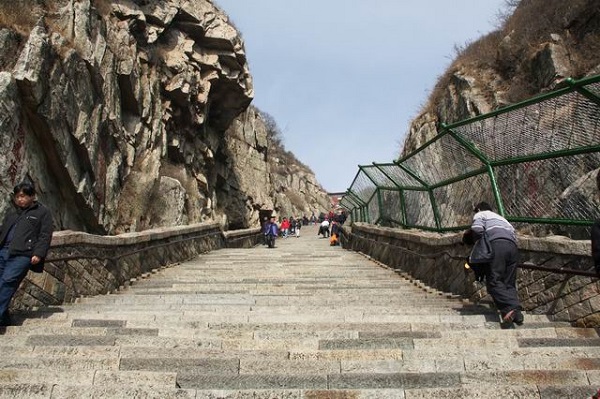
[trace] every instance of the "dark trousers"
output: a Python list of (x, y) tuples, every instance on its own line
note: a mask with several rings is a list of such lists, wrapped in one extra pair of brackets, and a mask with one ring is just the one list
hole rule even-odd
[(328, 237), (330, 236), (328, 228), (324, 226), (320, 226), (319, 228), (318, 235), (323, 235), (323, 237)]
[(498, 239), (491, 242), (494, 252), (494, 258), (491, 263), (486, 275), (486, 287), (497, 308), (503, 315), (514, 309), (521, 309), (516, 286), (517, 270), (517, 266), (519, 262), (519, 254), (518, 249), (515, 243), (509, 240), (502, 239)]
[(21, 282), (26, 276), (30, 266), (30, 257), (24, 256), (9, 256), (8, 249), (3, 247), (0, 251), (0, 317), (5, 317), (7, 313), (12, 297), (17, 290)]

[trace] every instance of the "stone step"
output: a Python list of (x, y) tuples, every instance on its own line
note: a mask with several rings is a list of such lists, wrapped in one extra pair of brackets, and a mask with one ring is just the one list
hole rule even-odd
[[(377, 295), (370, 294), (352, 295), (309, 295), (296, 292), (291, 294), (266, 294), (254, 295), (249, 293), (235, 292), (215, 292), (190, 295), (159, 295), (153, 296), (147, 295), (115, 296), (102, 301), (85, 302), (88, 306), (93, 305), (100, 307), (136, 304), (141, 303), (148, 305), (161, 305), (165, 304), (182, 305), (283, 305), (293, 306), (295, 304), (305, 306), (361, 304), (361, 306), (380, 306), (401, 307), (434, 305), (441, 308), (443, 304), (435, 301), (415, 300), (409, 299), (399, 294)], [(447, 305), (460, 307), (451, 303)], [(362, 295), (370, 295), (367, 299)]]
[(54, 384), (67, 385), (75, 382), (79, 385), (86, 386), (96, 385), (100, 386), (123, 385), (132, 385), (156, 388), (176, 388), (176, 372), (125, 370), (79, 370), (71, 368), (68, 373), (56, 368), (48, 369), (39, 368), (34, 371), (29, 368), (25, 369), (21, 368), (2, 368), (0, 371), (0, 386), (6, 384)]
[[(320, 329), (351, 328), (367, 331), (379, 328), (383, 328), (387, 330), (402, 330), (411, 329), (418, 330), (429, 329), (435, 331), (448, 329), (446, 330), (458, 331), (480, 329), (500, 329), (497, 317), (483, 318), (467, 322), (457, 321), (445, 321), (433, 324), (418, 321), (386, 322), (377, 321), (373, 322), (354, 321), (342, 322), (303, 323), (299, 322), (273, 323), (249, 323), (246, 317), (239, 321), (221, 320), (217, 312), (208, 319), (198, 320), (190, 320), (183, 314), (164, 320), (161, 314), (139, 317), (135, 311), (129, 315), (132, 319), (127, 320), (127, 314), (121, 314), (126, 322), (126, 328), (158, 328), (162, 322), (163, 327), (182, 328), (207, 328), (216, 329), (255, 330), (263, 328), (272, 329), (279, 329), (310, 330), (314, 328)], [(71, 327), (74, 320), (80, 320), (81, 315), (74, 315), (75, 319), (70, 319), (67, 314), (40, 319), (34, 318), (27, 318), (19, 322), (16, 327), (11, 327), (3, 331), (10, 331), (14, 328), (54, 327)], [(544, 322), (529, 322), (518, 329), (544, 328), (556, 323)], [(114, 320), (118, 314), (108, 314), (96, 313), (87, 315), (95, 320)], [(558, 325), (565, 327), (564, 323)]]
[(0, 398), (50, 398), (79, 399), (83, 397), (96, 398), (121, 398), (125, 397), (167, 399), (272, 399), (276, 398), (295, 399), (315, 399), (319, 398), (342, 399), (411, 399), (452, 398), (475, 399), (500, 397), (504, 398), (541, 399), (587, 398), (592, 396), (598, 390), (588, 385), (579, 386), (573, 385), (563, 386), (547, 385), (543, 386), (529, 385), (512, 385), (476, 386), (412, 389), (367, 389), (361, 390), (339, 389), (315, 390), (289, 389), (249, 390), (204, 390), (182, 389), (159, 389), (143, 387), (120, 386), (116, 385), (103, 387), (95, 386), (36, 384), (14, 384), (10, 385), (0, 385)]
[[(138, 296), (101, 302), (86, 302), (82, 309), (108, 309), (119, 305), (138, 306), (142, 308), (156, 307), (160, 309), (167, 309), (178, 306), (199, 308), (209, 306), (219, 307), (244, 306), (265, 307), (269, 306), (296, 307), (319, 307), (322, 311), (325, 304), (331, 307), (338, 307), (377, 308), (386, 307), (390, 310), (414, 312), (408, 308), (439, 309), (458, 309), (465, 312), (469, 311), (490, 312), (489, 308), (477, 308), (454, 302), (445, 303), (428, 298), (420, 300), (413, 300), (406, 296), (395, 297), (391, 294), (384, 296), (378, 296), (370, 294), (363, 294), (356, 296), (350, 294), (342, 295), (310, 295), (298, 291), (291, 293), (286, 292), (280, 293), (217, 292), (207, 293), (196, 293), (188, 295), (171, 294), (152, 296), (138, 295)], [(365, 299), (363, 295), (371, 295)]]
[[(556, 385), (544, 385), (538, 386), (530, 384), (518, 385), (511, 385), (493, 384), (495, 385), (475, 386), (466, 386), (455, 388), (408, 389), (397, 393), (404, 395), (396, 398), (413, 399), (450, 398), (477, 399), (484, 398), (543, 399), (587, 398), (589, 398), (598, 390), (588, 385), (579, 386), (573, 385), (554, 386)], [(391, 399), (395, 396), (381, 396), (381, 399)], [(223, 399), (228, 399), (234, 397), (223, 396)], [(358, 398), (366, 398), (366, 396), (360, 397)]]
[[(288, 370), (300, 373), (297, 369), (312, 370), (336, 368), (337, 372), (347, 373), (372, 372), (380, 373), (399, 372), (481, 371), (534, 370), (599, 370), (599, 353), (595, 351), (597, 357), (593, 358), (584, 353), (579, 353), (579, 357), (568, 357), (571, 353), (563, 352), (522, 352), (519, 356), (494, 352), (454, 354), (452, 359), (444, 358), (440, 356), (408, 356), (407, 352), (397, 351), (358, 350), (352, 351), (323, 351), (291, 353), (288, 360), (286, 352), (238, 352), (222, 350), (206, 351), (194, 350), (176, 351), (181, 357), (173, 358), (168, 348), (148, 354), (149, 348), (135, 348), (125, 348), (121, 359), (120, 370), (142, 370), (179, 371), (188, 368), (194, 369), (200, 365), (206, 370), (208, 364), (232, 367), (237, 362), (255, 371), (265, 367), (265, 364), (277, 365), (277, 371)], [(49, 356), (49, 361), (33, 363), (28, 358), (13, 360), (1, 366), (4, 368), (17, 368), (27, 360), (30, 364), (28, 369), (45, 367), (49, 364), (56, 364), (61, 361), (55, 355), (59, 350), (49, 351), (52, 357), (43, 350), (35, 353)], [(80, 362), (70, 359), (65, 365), (61, 365), (59, 369), (80, 370), (89, 370), (90, 358), (74, 357), (85, 360)], [(103, 367), (110, 370), (113, 363), (108, 362), (116, 356), (100, 352), (92, 360), (99, 362), (104, 359)], [(542, 356), (541, 360), (532, 358), (533, 355)]]
[(516, 371), (467, 372), (417, 372), (371, 373), (343, 373), (327, 374), (295, 373), (287, 374), (283, 373), (265, 374), (207, 374), (195, 371), (182, 371), (177, 373), (177, 384), (183, 388), (204, 390), (208, 389), (215, 390), (259, 390), (277, 389), (283, 386), (289, 389), (316, 390), (377, 390), (384, 389), (407, 390), (420, 390), (430, 388), (462, 388), (471, 386), (478, 387), (483, 385), (494, 386), (501, 391), (502, 386), (516, 386), (531, 385), (544, 386), (548, 385), (583, 386), (589, 385), (586, 371), (566, 370), (520, 370)]
[(0, 398), (17, 398), (21, 399), (50, 398), (70, 399), (93, 398), (126, 398), (169, 399), (197, 399), (196, 391), (176, 388), (156, 387), (152, 386), (121, 384), (93, 385), (94, 386), (82, 385), (60, 384), (35, 384), (0, 384)]
[[(458, 324), (479, 324), (499, 319), (493, 314), (483, 315), (463, 315), (455, 312), (443, 314), (439, 313), (425, 314), (373, 314), (366, 311), (346, 314), (339, 311), (335, 313), (326, 311), (321, 313), (311, 312), (301, 313), (297, 312), (283, 313), (256, 312), (252, 311), (228, 314), (221, 314), (217, 312), (197, 312), (193, 311), (173, 312), (150, 311), (146, 312), (140, 311), (131, 312), (119, 310), (115, 310), (111, 312), (100, 313), (82, 312), (78, 313), (72, 312), (65, 315), (60, 315), (55, 319), (51, 316), (41, 321), (28, 319), (24, 321), (22, 325), (49, 324), (53, 320), (58, 324), (69, 322), (68, 318), (79, 319), (87, 315), (94, 320), (127, 320), (127, 326), (132, 327), (132, 322), (155, 321), (159, 323), (176, 323), (180, 321), (195, 322), (227, 323), (235, 323), (237, 318), (239, 323), (263, 324), (308, 323), (314, 324), (321, 323), (418, 323), (425, 324), (451, 323)], [(531, 316), (528, 320), (533, 321), (545, 319)]]
[(223, 250), (200, 256), (196, 260), (150, 273), (116, 294), (85, 298), (72, 305), (47, 308), (14, 317), (18, 325), (0, 331), (0, 397), (27, 397), (66, 398), (99, 397), (275, 399), (358, 399), (446, 397), (484, 398), (491, 397), (575, 397), (594, 393), (593, 386), (600, 386), (600, 338), (596, 330), (578, 328), (548, 320), (547, 316), (526, 314), (525, 325), (512, 329), (501, 329), (497, 312), (487, 304), (475, 305), (424, 286), (417, 280), (406, 278), (359, 255), (326, 245), (326, 241), (300, 239), (281, 242), (274, 252), (264, 248)]
[(4, 335), (18, 335), (22, 334), (35, 335), (105, 335), (109, 336), (118, 335), (143, 335), (158, 336), (159, 332), (159, 328), (128, 328), (106, 327), (85, 327), (73, 328), (72, 324), (68, 325), (62, 326), (48, 326), (30, 325), (18, 327), (16, 326), (12, 326), (5, 329)]
[(61, 371), (80, 370), (98, 371), (99, 370), (119, 370), (120, 359), (118, 357), (99, 357), (87, 358), (79, 357), (79, 358), (63, 356), (47, 356), (42, 358), (34, 357), (20, 357), (4, 358), (0, 359), (0, 373), (4, 369), (49, 369)]
[(354, 361), (378, 361), (401, 360), (406, 364), (412, 364), (422, 368), (425, 363), (434, 371), (438, 369), (438, 365), (458, 362), (458, 369), (465, 369), (465, 360), (469, 359), (475, 364), (487, 360), (508, 360), (522, 365), (524, 361), (532, 362), (541, 359), (544, 363), (548, 358), (554, 361), (558, 358), (571, 359), (584, 359), (590, 357), (600, 357), (600, 351), (586, 347), (575, 348), (565, 347), (541, 348), (514, 348), (510, 349), (497, 348), (482, 348), (476, 351), (469, 349), (449, 348), (445, 349), (441, 348), (426, 352), (407, 349), (371, 349), (317, 350), (289, 351), (289, 359), (336, 359)]
[[(69, 307), (65, 308), (69, 313), (77, 312), (81, 313), (93, 311), (116, 311), (118, 306), (128, 304), (127, 311), (162, 311), (166, 312), (175, 310), (182, 311), (188, 310), (227, 311), (233, 311), (246, 309), (256, 311), (263, 309), (267, 311), (283, 311), (296, 312), (300, 310), (307, 312), (316, 311), (334, 311), (340, 308), (350, 311), (368, 311), (382, 313), (413, 314), (420, 310), (424, 312), (435, 311), (444, 311), (459, 312), (463, 314), (490, 314), (495, 312), (488, 308), (467, 306), (460, 304), (445, 304), (439, 301), (423, 302), (396, 301), (385, 305), (374, 301), (362, 303), (350, 300), (338, 301), (334, 298), (320, 298), (321, 302), (313, 298), (270, 296), (256, 296), (254, 302), (243, 306), (239, 304), (219, 304), (203, 303), (196, 300), (200, 295), (192, 297), (178, 296), (175, 300), (160, 298), (128, 303), (124, 301), (104, 304), (94, 303), (87, 303), (79, 307)], [(321, 303), (331, 304), (329, 309), (322, 309)], [(216, 298), (209, 296), (201, 296), (205, 299)]]

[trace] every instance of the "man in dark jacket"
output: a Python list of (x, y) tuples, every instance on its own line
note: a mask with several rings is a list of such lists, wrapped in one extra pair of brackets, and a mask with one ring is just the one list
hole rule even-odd
[(50, 246), (53, 230), (53, 224), (51, 214), (47, 208), (35, 200), (35, 189), (30, 183), (21, 183), (13, 188), (13, 200), (15, 207), (7, 213), (0, 228), (0, 326), (10, 325), (10, 321), (8, 309), (12, 298), (30, 268), (36, 272), (42, 272), (44, 259)]
[(276, 238), (278, 235), (278, 230), (275, 216), (272, 216), (270, 222), (268, 223), (264, 233), (267, 244), (269, 248), (274, 248), (275, 246), (275, 242)]

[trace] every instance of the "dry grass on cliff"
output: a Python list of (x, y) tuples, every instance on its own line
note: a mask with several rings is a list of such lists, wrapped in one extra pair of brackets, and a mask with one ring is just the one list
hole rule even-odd
[(501, 31), (495, 31), (471, 43), (467, 43), (463, 46), (455, 45), (455, 60), (452, 65), (458, 64), (457, 63), (470, 65), (479, 69), (495, 67), (497, 63), (498, 49), (504, 35)]
[(570, 51), (574, 65), (574, 78), (579, 78), (600, 63), (600, 10), (597, 0), (539, 0), (522, 2), (513, 15), (508, 18), (503, 28), (505, 33), (511, 33), (517, 55), (526, 58), (539, 49), (539, 44), (551, 41), (551, 33), (558, 33)]
[(110, 0), (93, 0), (92, 3), (100, 15), (105, 16), (109, 15), (112, 11), (112, 1)]
[(40, 1), (36, 0), (0, 0), (0, 27), (5, 28), (10, 28), (23, 35), (28, 35), (31, 30), (45, 13), (44, 7)]
[[(497, 70), (498, 66), (498, 47), (502, 39), (503, 35), (500, 31), (496, 31), (472, 43), (468, 43), (463, 46), (456, 45), (454, 49), (456, 54), (455, 59), (443, 75), (439, 77), (430, 96), (429, 101), (425, 107), (424, 112), (431, 112), (434, 104), (439, 103), (438, 99), (443, 98), (453, 75), (459, 68), (464, 67), (469, 70), (473, 71), (478, 70), (483, 73), (484, 71)], [(493, 97), (491, 92), (489, 97)]]
[[(454, 73), (461, 68), (480, 74), (490, 73), (500, 78), (503, 83), (500, 88), (506, 92), (505, 99), (511, 103), (516, 103), (537, 94), (546, 88), (536, 86), (530, 60), (543, 44), (552, 41), (551, 34), (559, 34), (570, 54), (572, 65), (572, 78), (582, 78), (600, 63), (600, 11), (596, 0), (534, 0), (528, 1), (506, 0), (506, 5), (510, 12), (499, 14), (498, 30), (474, 42), (455, 46), (455, 59), (438, 81), (420, 113), (435, 113), (434, 106), (441, 103)], [(495, 90), (499, 88), (500, 81), (495, 81)]]

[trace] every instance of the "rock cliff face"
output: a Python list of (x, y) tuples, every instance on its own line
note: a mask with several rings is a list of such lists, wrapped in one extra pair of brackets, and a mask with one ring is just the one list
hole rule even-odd
[(266, 124), (259, 111), (252, 106), (236, 118), (226, 133), (225, 144), (216, 156), (221, 159), (217, 183), (217, 201), (225, 210), (230, 227), (239, 228), (249, 225), (255, 225), (259, 222), (260, 210), (272, 210), (279, 216), (308, 216), (330, 208), (330, 200), (310, 170), (295, 159), (291, 154), (287, 153), (270, 138)]
[[(14, 183), (27, 179), (33, 181), (38, 189), (40, 200), (53, 209), (57, 228), (112, 234), (155, 227), (185, 224), (213, 219), (235, 228), (256, 225), (260, 208), (289, 213), (325, 209), (328, 205), (327, 196), (310, 171), (294, 175), (293, 181), (281, 183), (273, 165), (266, 136), (262, 134), (257, 113), (248, 108), (253, 96), (252, 82), (241, 37), (224, 13), (209, 0), (53, 0), (23, 8), (21, 2), (0, 5), (0, 114), (0, 212), (8, 208), (8, 194)], [(280, 187), (293, 188), (299, 201), (292, 201)], [(36, 20), (35, 26), (27, 25), (34, 15)]]

